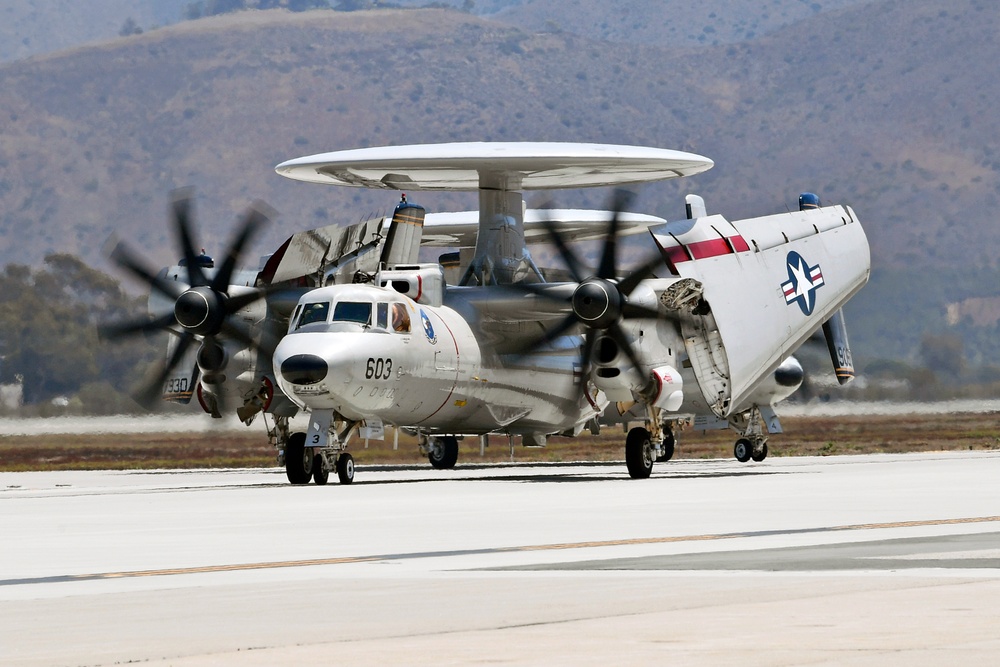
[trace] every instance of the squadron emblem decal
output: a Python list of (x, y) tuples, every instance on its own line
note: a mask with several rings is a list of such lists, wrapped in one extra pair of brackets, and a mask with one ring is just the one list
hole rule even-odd
[(785, 297), (786, 304), (798, 303), (799, 307), (806, 316), (812, 315), (816, 301), (815, 291), (824, 284), (823, 275), (819, 265), (809, 266), (802, 256), (792, 250), (787, 256), (786, 263), (789, 280), (780, 285)]
[(424, 311), (421, 308), (420, 312), (423, 330), (429, 342), (433, 345), (437, 343), (437, 338), (430, 320)]

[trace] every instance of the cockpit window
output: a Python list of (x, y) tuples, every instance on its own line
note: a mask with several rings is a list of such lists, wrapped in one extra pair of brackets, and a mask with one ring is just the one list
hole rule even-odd
[(410, 332), (410, 318), (404, 303), (392, 303), (392, 322), (393, 330), (397, 332), (408, 333)]
[(371, 318), (372, 304), (367, 302), (338, 302), (335, 308), (333, 318), (333, 322), (354, 322), (367, 325), (371, 325)]
[(377, 303), (377, 326), (382, 329), (388, 328), (388, 303), (382, 302)]
[(326, 322), (329, 312), (330, 302), (321, 302), (319, 303), (308, 303), (303, 305), (296, 328), (300, 328), (309, 324)]

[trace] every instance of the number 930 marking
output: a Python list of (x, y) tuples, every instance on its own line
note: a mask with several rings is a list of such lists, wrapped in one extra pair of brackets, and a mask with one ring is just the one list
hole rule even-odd
[(392, 360), (387, 358), (369, 358), (367, 361), (365, 376), (366, 379), (389, 379), (391, 375), (393, 364)]

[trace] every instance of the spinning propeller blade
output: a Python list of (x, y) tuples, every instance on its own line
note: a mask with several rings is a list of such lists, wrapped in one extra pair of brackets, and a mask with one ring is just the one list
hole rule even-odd
[[(620, 325), (621, 320), (660, 317), (659, 311), (640, 304), (630, 303), (628, 298), (642, 281), (651, 276), (663, 260), (658, 256), (650, 259), (619, 281), (619, 269), (617, 255), (617, 239), (622, 213), (631, 201), (632, 195), (628, 191), (618, 190), (614, 194), (612, 214), (605, 233), (599, 264), (595, 273), (587, 269), (552, 221), (543, 221), (547, 234), (577, 285), (569, 301), (571, 313), (529, 346), (529, 352), (551, 342), (577, 325), (584, 327), (584, 344), (581, 350), (582, 379), (589, 376), (592, 355), (599, 337), (604, 336), (612, 339), (641, 375), (643, 371), (640, 360), (631, 342)], [(525, 291), (554, 300), (552, 296), (543, 292), (537, 285), (524, 284), (515, 286)]]
[(144, 333), (167, 330), (179, 335), (177, 345), (159, 373), (139, 391), (135, 398), (144, 407), (151, 408), (162, 392), (163, 386), (194, 343), (199, 342), (199, 363), (215, 367), (204, 368), (206, 375), (220, 372), (225, 366), (225, 356), (217, 352), (222, 349), (215, 337), (220, 335), (233, 339), (259, 353), (269, 353), (233, 320), (233, 315), (249, 305), (266, 297), (271, 290), (256, 288), (249, 292), (230, 295), (230, 283), (245, 247), (268, 221), (265, 205), (256, 202), (244, 217), (226, 252), (223, 264), (210, 279), (205, 270), (212, 266), (209, 258), (198, 252), (192, 225), (192, 189), (184, 188), (173, 193), (171, 211), (188, 285), (161, 279), (136, 254), (121, 242), (111, 252), (111, 259), (124, 269), (149, 285), (150, 289), (173, 301), (173, 310), (158, 317), (101, 325), (99, 332), (103, 338), (116, 339)]

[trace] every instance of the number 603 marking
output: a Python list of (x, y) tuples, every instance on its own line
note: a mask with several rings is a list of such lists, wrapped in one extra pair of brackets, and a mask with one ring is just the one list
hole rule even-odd
[(391, 375), (393, 364), (392, 360), (387, 358), (369, 358), (367, 361), (365, 376), (366, 379), (389, 379)]

